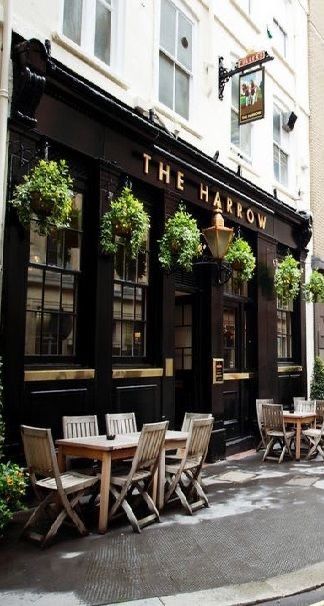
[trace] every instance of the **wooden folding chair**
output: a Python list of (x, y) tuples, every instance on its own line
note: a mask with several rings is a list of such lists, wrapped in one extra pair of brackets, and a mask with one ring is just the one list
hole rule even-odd
[(299, 399), (295, 398), (297, 399), (294, 399), (294, 411), (297, 413), (311, 413), (311, 414), (316, 412), (316, 402), (315, 400), (311, 400)]
[(137, 425), (134, 411), (129, 413), (109, 413), (105, 415), (106, 429), (107, 434), (110, 435), (122, 434), (135, 433), (137, 432)]
[(304, 401), (307, 399), (303, 396), (294, 396), (293, 399), (294, 409), (295, 411), (295, 406), (296, 402), (300, 401)]
[[(69, 518), (83, 537), (88, 532), (83, 522), (76, 511), (80, 499), (90, 487), (94, 486), (98, 481), (97, 477), (84, 475), (74, 471), (60, 474), (58, 467), (55, 451), (50, 429), (37, 428), (21, 425), (21, 431), (25, 454), (31, 481), (34, 491), (40, 503), (28, 520), (24, 527), (22, 535), (45, 513), (49, 517), (55, 516), (47, 533), (43, 535), (36, 532), (28, 532), (30, 538), (40, 541), (43, 547), (53, 539), (64, 520)], [(43, 479), (36, 479), (39, 475)]]
[[(201, 485), (200, 476), (201, 471), (207, 452), (213, 424), (213, 418), (195, 419), (191, 421), (187, 443), (180, 462), (166, 463), (166, 483), (165, 504), (169, 501), (174, 494), (179, 498), (183, 506), (191, 516), (196, 509), (203, 507), (209, 507), (209, 503), (206, 495)], [(195, 492), (198, 500), (189, 503), (189, 501)]]
[[(291, 442), (295, 435), (295, 430), (286, 430), (283, 418), (283, 409), (282, 405), (276, 404), (263, 404), (262, 407), (265, 433), (266, 437), (266, 449), (262, 460), (270, 459), (277, 460), (279, 464), (282, 462), (286, 451), (292, 459), (293, 457), (291, 450)], [(274, 451), (275, 444), (279, 444), (281, 448), (280, 456), (276, 458)]]
[(256, 399), (256, 409), (257, 421), (260, 435), (261, 439), (257, 447), (256, 446), (256, 451), (260, 450), (262, 448), (266, 448), (266, 438), (263, 417), (263, 413), (262, 408), (263, 404), (269, 404), (269, 405), (274, 403), (273, 399), (272, 398), (270, 399)]
[[(197, 419), (214, 419), (211, 413), (187, 412), (186, 411), (182, 423), (181, 432), (189, 432), (190, 427), (192, 420)], [(176, 453), (172, 454), (166, 453), (166, 457), (167, 461), (171, 463), (171, 462), (178, 461), (182, 460), (184, 449), (177, 449)]]
[(63, 424), (63, 434), (64, 438), (68, 438), (85, 437), (95, 436), (99, 435), (98, 426), (97, 415), (84, 415), (82, 416), (63, 416), (62, 422)]
[(305, 459), (309, 459), (318, 452), (322, 457), (324, 459), (324, 401), (317, 400), (316, 405), (316, 414), (321, 420), (321, 424), (319, 428), (315, 427), (306, 429), (302, 431), (302, 435), (307, 439), (309, 449)]
[[(168, 421), (158, 423), (144, 424), (140, 435), (139, 440), (130, 471), (127, 473), (115, 473), (111, 477), (110, 491), (115, 498), (115, 502), (111, 508), (109, 515), (110, 518), (114, 516), (120, 507), (124, 510), (135, 532), (141, 532), (141, 528), (156, 521), (159, 521), (159, 513), (149, 493), (150, 488), (152, 484), (162, 450), (164, 446), (165, 436), (168, 425)], [(127, 499), (136, 488), (151, 513), (147, 516), (141, 519), (137, 519), (133, 510)]]

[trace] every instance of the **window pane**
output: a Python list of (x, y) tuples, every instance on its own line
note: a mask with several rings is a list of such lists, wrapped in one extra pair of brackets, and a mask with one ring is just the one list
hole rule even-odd
[(111, 13), (109, 9), (99, 0), (97, 0), (96, 5), (96, 15), (95, 38), (95, 48), (94, 52), (95, 56), (102, 60), (104, 62), (109, 65), (110, 63), (111, 34)]
[(174, 75), (174, 66), (173, 62), (169, 60), (166, 56), (161, 53), (160, 52), (159, 72), (159, 100), (167, 106), (173, 110), (173, 89), (174, 85), (173, 81)]
[(61, 311), (74, 313), (76, 310), (76, 278), (72, 275), (66, 275), (62, 274), (62, 292)]
[(174, 6), (167, 0), (162, 0), (161, 5), (161, 12), (160, 35), (160, 46), (170, 53), (174, 58), (175, 54), (175, 43), (176, 21), (176, 10)]
[(281, 129), (280, 131), (281, 125), (281, 121), (280, 117), (281, 115), (279, 111), (276, 107), (274, 107), (273, 116), (273, 137), (274, 141), (280, 144), (281, 138)]
[(113, 310), (113, 314), (114, 318), (121, 318), (121, 307), (122, 309), (121, 300), (121, 296), (122, 288), (120, 284), (115, 283), (114, 286), (114, 295)]
[(47, 238), (47, 264), (59, 267), (63, 267), (63, 240), (64, 234), (63, 230), (53, 230)]
[(121, 280), (125, 278), (125, 269), (124, 265), (125, 257), (125, 249), (123, 245), (119, 242), (117, 245), (117, 250), (115, 254), (114, 265), (114, 275), (115, 279), (119, 279)]
[(64, 246), (64, 265), (65, 269), (80, 271), (80, 255), (81, 235), (77, 232), (68, 229), (65, 231)]
[(64, 5), (63, 28), (63, 33), (69, 38), (75, 42), (75, 43), (80, 45), (81, 39), (81, 30), (82, 8), (82, 0), (65, 0)]
[(175, 111), (182, 116), (187, 119), (189, 118), (189, 85), (190, 77), (184, 72), (176, 66), (175, 69)]
[(28, 267), (27, 290), (27, 302), (26, 307), (30, 310), (41, 310), (42, 306), (42, 290), (43, 274), (43, 270), (34, 268), (35, 267)]
[(44, 299), (44, 309), (49, 310), (59, 310), (60, 304), (61, 281), (61, 277), (60, 273), (46, 271), (45, 274)]
[(133, 322), (127, 321), (122, 323), (122, 350), (121, 355), (129, 357), (133, 355)]
[(83, 194), (79, 193), (78, 193), (74, 195), (74, 196), (72, 204), (72, 209), (70, 225), (71, 228), (81, 231), (82, 229), (82, 218), (83, 198)]
[(144, 314), (143, 295), (143, 290), (140, 288), (136, 288), (136, 299), (135, 316), (136, 320), (144, 320), (145, 318)]
[(59, 352), (58, 344), (59, 340), (59, 314), (55, 313), (44, 313), (43, 317), (42, 336), (41, 349), (40, 353), (44, 355), (57, 355)]
[(123, 318), (132, 319), (134, 318), (134, 288), (129, 286), (124, 286), (123, 289), (123, 295), (122, 310)]
[(30, 262), (35, 263), (46, 264), (46, 237), (38, 234), (35, 230), (35, 222), (32, 220), (30, 230)]
[(142, 356), (144, 355), (143, 348), (144, 341), (143, 328), (144, 328), (142, 324), (140, 323), (135, 323), (134, 328), (134, 356)]
[(251, 157), (251, 124), (247, 124), (239, 127), (240, 131), (240, 147), (246, 156)]
[(147, 252), (139, 252), (138, 257), (138, 265), (137, 269), (138, 275), (138, 282), (143, 284), (147, 284), (148, 280), (148, 256)]
[(121, 356), (121, 322), (119, 321), (114, 321), (113, 324), (113, 340), (112, 338), (113, 345), (112, 343), (113, 356)]
[(280, 168), (281, 176), (280, 181), (283, 185), (287, 186), (288, 184), (288, 156), (284, 152), (280, 150)]
[(40, 353), (40, 345), (41, 323), (41, 311), (37, 311), (31, 312), (28, 311), (26, 314), (26, 323), (25, 346), (25, 351), (26, 355), (36, 355)]
[(136, 280), (136, 258), (134, 259), (129, 256), (126, 255), (125, 274), (125, 279), (129, 281), (135, 282)]
[(72, 314), (64, 313), (60, 314), (59, 333), (59, 354), (64, 355), (72, 355), (75, 353), (74, 332), (74, 324), (75, 318)]
[(178, 15), (178, 29), (177, 52), (177, 57), (178, 61), (182, 63), (186, 67), (191, 71), (192, 65), (192, 26), (188, 19), (180, 12)]
[(279, 150), (277, 146), (275, 144), (273, 147), (273, 154), (274, 170), (274, 174), (277, 181), (279, 181), (280, 177), (279, 164)]
[(239, 147), (240, 143), (238, 117), (237, 113), (235, 111), (231, 110), (231, 142), (238, 147)]

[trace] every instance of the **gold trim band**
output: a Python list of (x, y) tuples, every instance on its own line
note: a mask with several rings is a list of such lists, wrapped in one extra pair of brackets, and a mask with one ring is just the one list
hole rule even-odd
[(132, 368), (134, 369), (113, 369), (112, 374), (112, 378), (115, 379), (141, 378), (158, 377), (163, 377), (163, 368), (144, 368), (138, 369)]
[(235, 380), (244, 380), (251, 379), (256, 377), (256, 373), (252, 372), (241, 372), (239, 373), (224, 373), (224, 381)]
[(278, 366), (278, 373), (284, 373), (297, 372), (301, 372), (303, 371), (303, 367), (299, 365), (293, 365), (291, 366)]
[(93, 379), (95, 375), (95, 369), (54, 369), (52, 370), (25, 370), (24, 374), (24, 378), (25, 382), (38, 381), (70, 380), (78, 380)]

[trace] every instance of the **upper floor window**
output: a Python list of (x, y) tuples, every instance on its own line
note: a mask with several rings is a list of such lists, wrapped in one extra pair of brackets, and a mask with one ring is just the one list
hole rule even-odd
[(82, 230), (83, 195), (79, 193), (74, 196), (71, 222), (69, 228), (58, 230), (53, 230), (49, 236), (41, 236), (35, 229), (36, 223), (32, 220), (30, 231), (30, 252), (27, 281), (26, 326), (25, 335), (25, 355), (30, 356), (72, 357), (76, 355), (78, 296), (81, 274), (80, 265)]
[(193, 26), (190, 20), (168, 0), (161, 0), (160, 40), (159, 63), (159, 100), (167, 106), (186, 119), (189, 119), (189, 111), (190, 89), (192, 74), (192, 48)]
[(288, 153), (288, 133), (283, 129), (284, 113), (278, 106), (274, 105), (273, 112), (273, 155), (274, 175), (277, 181), (283, 185), (288, 187), (288, 162), (289, 158)]
[(278, 50), (281, 54), (282, 56), (286, 58), (287, 56), (287, 45), (288, 39), (287, 34), (285, 30), (275, 18), (273, 18), (273, 26), (272, 30), (274, 41)]
[(70, 39), (77, 44), (90, 55), (93, 55), (108, 65), (112, 64), (113, 45), (116, 28), (117, 12), (119, 0), (64, 0), (63, 27), (63, 33)]
[(239, 126), (239, 75), (237, 74), (231, 78), (232, 93), (231, 116), (231, 142), (235, 147), (239, 148), (246, 160), (251, 161), (251, 142), (252, 126), (250, 123)]

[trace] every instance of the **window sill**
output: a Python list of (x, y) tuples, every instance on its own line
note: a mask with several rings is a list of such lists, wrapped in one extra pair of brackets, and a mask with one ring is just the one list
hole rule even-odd
[(154, 104), (154, 109), (161, 114), (167, 118), (171, 120), (176, 124), (181, 126), (181, 127), (192, 135), (199, 139), (203, 139), (203, 134), (195, 128), (190, 126), (189, 121), (188, 121), (172, 110), (159, 102)]
[(109, 67), (106, 64), (95, 57), (87, 54), (82, 48), (65, 36), (56, 32), (52, 32), (52, 40), (57, 44), (69, 52), (83, 61), (88, 65), (96, 70), (105, 76), (125, 90), (127, 90), (130, 88), (130, 84), (123, 79)]

